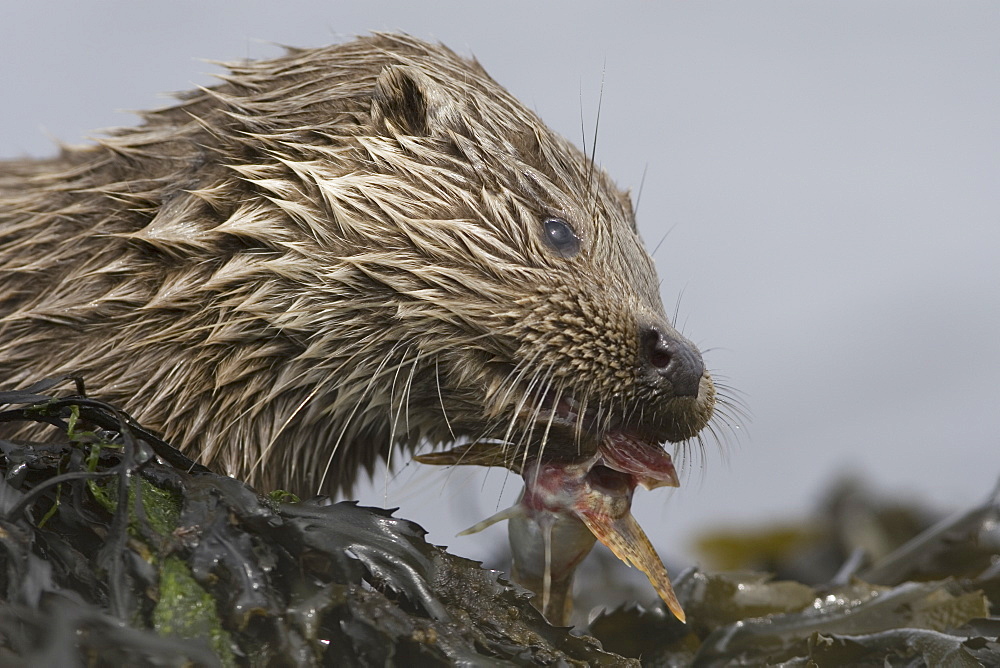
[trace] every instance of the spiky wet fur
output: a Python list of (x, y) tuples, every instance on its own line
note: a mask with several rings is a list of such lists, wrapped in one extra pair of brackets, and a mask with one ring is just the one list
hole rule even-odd
[[(143, 125), (119, 131), (89, 147), (67, 148), (55, 159), (0, 163), (0, 376), (7, 387), (62, 372), (81, 374), (95, 395), (115, 401), (208, 465), (267, 489), (280, 487), (306, 493), (344, 489), (395, 446), (485, 437), (508, 440), (514, 452), (541, 446), (549, 431), (537, 398), (543, 393), (573, 397), (599, 418), (590, 432), (620, 424), (688, 437), (704, 426), (712, 412), (714, 390), (706, 373), (700, 400), (678, 399), (640, 381), (637, 369), (638, 321), (665, 321), (652, 264), (636, 233), (629, 199), (589, 160), (492, 81), (478, 64), (407, 36), (379, 34), (327, 48), (291, 51), (275, 60), (234, 64), (219, 86), (184, 94), (176, 106), (143, 114)], [(546, 245), (540, 221), (554, 214), (571, 223), (583, 242), (578, 255), (565, 259)], [(577, 427), (574, 443), (594, 437)]]

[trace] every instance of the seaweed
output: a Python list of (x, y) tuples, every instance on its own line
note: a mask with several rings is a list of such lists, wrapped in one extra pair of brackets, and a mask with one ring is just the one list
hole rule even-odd
[[(764, 561), (773, 571), (798, 574), (803, 581), (774, 579), (771, 574), (753, 571), (714, 573), (689, 568), (674, 581), (675, 592), (688, 614), (688, 626), (677, 624), (661, 606), (628, 606), (597, 616), (589, 629), (609, 650), (642, 659), (643, 665), (674, 666), (788, 665), (955, 666), (1000, 665), (1000, 528), (1000, 485), (981, 505), (934, 522), (929, 513), (877, 501), (853, 483), (837, 485), (819, 514), (800, 526), (710, 535), (701, 544), (721, 553), (730, 567), (759, 566)], [(869, 539), (877, 533), (877, 545), (899, 543), (875, 559), (842, 537), (852, 534), (844, 525), (858, 522), (864, 516)], [(843, 560), (838, 569), (829, 568), (837, 556)], [(851, 513), (841, 512), (849, 501)]]
[[(868, 501), (860, 508), (856, 489), (836, 491), (822, 513), (799, 526), (714, 536), (704, 543), (726, 557), (731, 573), (688, 569), (673, 582), (688, 617), (684, 625), (661, 605), (630, 605), (595, 616), (585, 637), (548, 624), (529, 603), (530, 594), (495, 572), (427, 543), (424, 530), (390, 511), (320, 498), (301, 500), (280, 491), (264, 496), (237, 480), (215, 474), (187, 458), (113, 406), (86, 396), (81, 382), (66, 396), (57, 396), (60, 378), (19, 391), (0, 392), (0, 420), (33, 437), (0, 442), (0, 665), (152, 665), (156, 666), (303, 665), (596, 665), (709, 666), (736, 665), (1000, 665), (1000, 521), (1000, 488), (979, 506), (948, 518)], [(867, 524), (886, 527), (883, 553), (852, 544), (844, 524), (865, 516)], [(592, 577), (588, 587), (616, 586)]]
[(287, 495), (261, 496), (240, 481), (215, 474), (189, 460), (111, 405), (85, 397), (79, 384), (76, 394), (60, 398), (45, 393), (55, 385), (48, 381), (23, 391), (0, 392), (0, 400), (15, 406), (0, 413), (0, 422), (50, 424), (56, 433), (34, 441), (1, 440), (0, 521), (0, 663), (23, 665), (264, 665), (503, 664), (628, 665), (628, 660), (602, 651), (598, 642), (549, 626), (529, 604), (529, 593), (506, 582), (499, 574), (426, 543), (423, 529), (384, 510), (319, 499), (286, 503)]

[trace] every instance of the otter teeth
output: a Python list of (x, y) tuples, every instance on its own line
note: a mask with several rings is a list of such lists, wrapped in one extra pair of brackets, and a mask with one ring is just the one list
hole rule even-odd
[(566, 395), (559, 395), (557, 400), (553, 400), (553, 394), (550, 390), (534, 395), (536, 399), (534, 406), (527, 406), (536, 413), (535, 419), (545, 421), (552, 418), (562, 423), (573, 425), (577, 423), (581, 416), (579, 403), (574, 397)]
[(555, 412), (556, 416), (564, 420), (571, 421), (575, 421), (578, 416), (578, 403), (574, 398), (565, 396), (560, 398), (555, 407)]

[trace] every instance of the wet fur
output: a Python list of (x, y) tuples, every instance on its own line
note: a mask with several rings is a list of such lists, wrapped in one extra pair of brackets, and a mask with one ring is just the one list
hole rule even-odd
[[(65, 372), (81, 374), (95, 395), (117, 402), (208, 465), (267, 489), (279, 487), (305, 493), (349, 488), (360, 471), (389, 456), (392, 447), (486, 437), (507, 440), (516, 453), (551, 442), (586, 450), (604, 429), (627, 426), (663, 439), (692, 437), (711, 417), (715, 391), (706, 373), (699, 399), (676, 398), (645, 382), (637, 370), (638, 322), (665, 322), (652, 263), (637, 234), (629, 198), (605, 174), (496, 84), (477, 63), (407, 36), (379, 34), (326, 48), (290, 51), (278, 59), (232, 65), (221, 85), (184, 94), (176, 106), (143, 114), (143, 124), (49, 159), (0, 163), (0, 374), (6, 387)], [(538, 397), (546, 388), (553, 395), (572, 396), (596, 416), (596, 425), (559, 436), (542, 417)], [(583, 242), (578, 256), (563, 258), (546, 245), (539, 222), (554, 214), (571, 223)]]

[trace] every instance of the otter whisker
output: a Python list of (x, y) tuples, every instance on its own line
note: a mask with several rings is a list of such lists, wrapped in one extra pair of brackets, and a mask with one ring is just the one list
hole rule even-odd
[[(543, 369), (540, 385), (542, 389), (541, 393), (535, 392), (533, 393), (535, 405), (530, 419), (527, 423), (525, 432), (523, 436), (524, 454), (522, 457), (522, 469), (526, 467), (530, 450), (531, 437), (538, 422), (539, 417), (545, 405), (545, 398), (550, 388), (550, 381), (553, 371), (552, 366)], [(538, 449), (536, 460), (540, 461), (543, 455), (543, 451), (545, 444), (544, 438)], [(545, 429), (546, 435), (551, 424), (551, 419), (554, 414), (554, 409), (550, 408), (550, 419)]]
[[(668, 228), (663, 234), (651, 252), (651, 256), (655, 257), (662, 245), (666, 240), (673, 232), (677, 226), (676, 222)], [(658, 283), (658, 287), (662, 287), (662, 279)]]
[[(606, 68), (606, 61), (602, 70), (601, 84), (599, 90), (599, 97), (593, 135), (593, 139), (589, 162), (588, 172), (586, 177), (587, 189), (586, 198), (589, 202), (588, 206), (593, 214), (596, 210), (597, 194), (597, 190), (594, 186), (594, 174), (596, 162), (596, 150), (600, 121), (600, 117), (603, 104), (603, 95), (605, 82)], [(595, 197), (590, 202), (592, 193)]]
[(410, 411), (414, 385), (414, 380), (419, 368), (417, 365), (418, 360), (416, 355), (411, 365), (410, 372), (407, 378), (404, 388), (404, 421), (406, 432), (411, 434), (412, 428), (410, 418)]
[[(517, 424), (517, 416), (531, 398), (532, 393), (535, 387), (539, 382), (540, 376), (542, 373), (542, 368), (535, 368), (535, 371), (517, 402), (510, 416), (510, 423), (501, 440), (506, 443), (510, 442), (510, 438)], [(528, 371), (529, 367), (525, 367), (525, 371)]]
[(499, 398), (499, 402), (502, 406), (508, 402), (512, 393), (520, 388), (525, 374), (534, 369), (537, 359), (542, 356), (544, 351), (541, 349), (537, 349), (527, 358), (517, 363), (500, 382), (499, 385), (505, 387), (504, 394)]
[(337, 452), (344, 441), (344, 437), (357, 412), (362, 405), (362, 401), (375, 386), (375, 382), (380, 376), (383, 369), (402, 344), (402, 342), (396, 342), (391, 350), (385, 355), (369, 381), (356, 399), (352, 408), (343, 422), (344, 427), (331, 449), (322, 473), (316, 494), (322, 490)]
[(578, 399), (579, 403), (579, 408), (573, 428), (573, 440), (577, 450), (577, 455), (581, 454), (584, 431), (586, 427), (585, 420), (590, 410), (590, 399), (591, 395), (589, 386)]
[[(640, 203), (641, 205), (643, 191), (649, 165), (647, 161), (644, 165), (633, 207), (633, 218), (637, 219)], [(664, 236), (650, 254), (655, 258), (656, 252), (666, 235), (666, 233)]]
[(529, 381), (512, 414), (508, 428), (503, 438), (504, 443), (510, 443), (513, 430), (518, 424), (518, 415), (529, 401), (533, 402), (533, 406), (531, 419), (524, 421), (522, 437), (512, 444), (513, 448), (512, 456), (515, 458), (523, 445), (526, 457), (529, 449), (530, 436), (535, 426), (535, 421), (540, 410), (541, 399), (536, 391), (536, 387), (544, 387), (547, 380), (548, 368), (538, 367)]
[(452, 427), (448, 415), (441, 389), (439, 360), (435, 357), (434, 366), (435, 387), (439, 404), (446, 426), (451, 437), (451, 441), (458, 440), (455, 431)]
[[(528, 392), (522, 392), (521, 401), (514, 407), (509, 416), (499, 413), (485, 424), (482, 430), (472, 441), (477, 441), (487, 438), (504, 422), (509, 422), (505, 436), (499, 440), (504, 452), (508, 449), (511, 431), (516, 426), (517, 415), (527, 399)], [(506, 388), (501, 398), (494, 397), (494, 404), (500, 406), (506, 405), (512, 392), (520, 387), (525, 375), (532, 369), (531, 362), (515, 366), (498, 385)]]
[[(405, 431), (409, 433), (409, 401), (412, 385), (413, 375), (415, 371), (415, 364), (411, 364), (410, 371), (399, 398), (398, 407), (396, 403), (396, 386), (399, 372), (403, 367), (402, 363), (397, 365), (389, 391), (389, 408), (393, 415), (391, 422), (385, 460), (386, 464), (386, 471), (384, 481), (384, 504), (388, 506), (388, 491), (389, 473), (391, 469), (393, 452), (395, 448), (397, 428), (401, 414), (403, 414), (405, 425)], [(402, 353), (402, 358), (405, 360), (408, 353), (412, 350), (412, 346), (408, 346)]]
[[(312, 389), (284, 419), (277, 430), (273, 432), (264, 447), (260, 449), (259, 455), (252, 465), (250, 470), (255, 470), (258, 466), (262, 466), (277, 443), (281, 435), (301, 412), (317, 395), (325, 387), (318, 382)], [(262, 399), (248, 406), (236, 419), (242, 419), (247, 414), (263, 405), (266, 399), (273, 401), (273, 398), (293, 385), (301, 382), (301, 378), (296, 377), (287, 379), (269, 391), (270, 397)], [(377, 341), (370, 341), (363, 347), (341, 363), (330, 374), (335, 377), (341, 370), (346, 368), (370, 347), (376, 345)], [(345, 431), (353, 416), (353, 412), (345, 423)], [(382, 363), (388, 360), (388, 356)]]
[(716, 384), (718, 401), (724, 405), (720, 406), (726, 408), (733, 410), (737, 416), (745, 420), (750, 420), (752, 415), (746, 400), (742, 397), (740, 392), (724, 382)]
[[(527, 389), (522, 393), (516, 405), (511, 412), (505, 434), (500, 440), (501, 456), (505, 463), (515, 458), (518, 447), (517, 443), (511, 443), (511, 435), (518, 422), (518, 416), (524, 406), (531, 396), (533, 387), (538, 381), (540, 369), (534, 368), (532, 379), (527, 385)], [(515, 388), (519, 387), (525, 374), (533, 369), (534, 355), (523, 363), (516, 366), (505, 377), (506, 390), (501, 405), (506, 404), (511, 391)], [(495, 427), (500, 425), (500, 420), (494, 419), (484, 429), (481, 435), (473, 441), (478, 441), (486, 437)], [(505, 477), (498, 499), (502, 495), (505, 488), (507, 478)], [(484, 477), (483, 486), (487, 482)], [(514, 452), (509, 452), (512, 448)]]
[(685, 284), (680, 287), (677, 293), (673, 315), (672, 322), (675, 328), (683, 334), (684, 329), (684, 325), (678, 326), (680, 309), (683, 298), (687, 285)]
[[(233, 418), (234, 422), (244, 419), (245, 417), (271, 402), (278, 396), (287, 390), (302, 385), (302, 377), (298, 375), (287, 376), (283, 375), (281, 380), (270, 387), (268, 393), (251, 403)], [(328, 374), (334, 377), (343, 370), (348, 368), (351, 363), (357, 361), (359, 357), (368, 352), (369, 348), (377, 345), (378, 341), (370, 341), (343, 361)], [(290, 421), (287, 417), (279, 430), (279, 434)], [(303, 406), (309, 401), (303, 401)]]
[(272, 434), (268, 441), (260, 451), (258, 456), (250, 470), (254, 470), (259, 466), (263, 467), (264, 463), (268, 458), (268, 456), (275, 445), (279, 437), (284, 430), (292, 421), (312, 400), (321, 390), (322, 386), (316, 385), (297, 405)]
[[(525, 431), (517, 441), (512, 441), (511, 437), (514, 429), (518, 424), (518, 417), (528, 400), (537, 401), (535, 385), (544, 384), (543, 369), (535, 366), (534, 371), (531, 379), (522, 393), (511, 413), (506, 432), (500, 442), (504, 451), (503, 456), (505, 462), (515, 461), (523, 444), (526, 452), (529, 445), (530, 431), (533, 427), (533, 419), (524, 426)], [(518, 374), (517, 383), (520, 384), (520, 378), (534, 366), (528, 363)], [(506, 476), (497, 499), (502, 495), (506, 485)]]
[[(541, 440), (538, 446), (535, 460), (536, 464), (535, 476), (537, 477), (540, 467), (545, 455), (545, 451), (552, 425), (557, 413), (557, 408), (560, 404), (564, 387), (560, 384), (555, 390), (549, 405), (549, 414)], [(546, 394), (553, 391), (546, 382)], [(541, 409), (541, 401), (539, 401), (539, 409)], [(537, 420), (537, 411), (535, 417)]]

